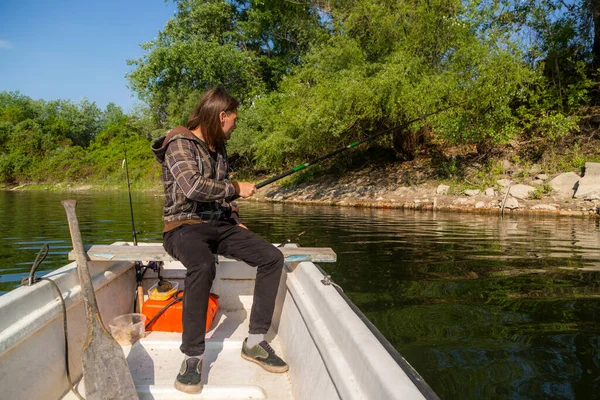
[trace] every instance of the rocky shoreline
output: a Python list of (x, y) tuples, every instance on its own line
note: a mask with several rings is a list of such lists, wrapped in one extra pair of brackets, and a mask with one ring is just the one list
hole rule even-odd
[(384, 174), (393, 179), (381, 179), (381, 172), (375, 167), (353, 172), (339, 178), (321, 177), (302, 184), (285, 186), (274, 184), (260, 190), (249, 200), (288, 203), (402, 209), (429, 211), (451, 211), (505, 214), (546, 214), (555, 215), (600, 217), (600, 163), (586, 163), (585, 172), (582, 177), (572, 171), (552, 176), (533, 170), (530, 184), (520, 183), (509, 176), (497, 180), (495, 185), (484, 190), (474, 189), (457, 190), (446, 184), (405, 186), (390, 174)]
[[(283, 184), (274, 183), (261, 189), (250, 198), (242, 201), (273, 202), (312, 205), (400, 209), (426, 211), (446, 211), (506, 215), (519, 215), (538, 214), (600, 218), (600, 163), (588, 162), (582, 175), (570, 172), (551, 175), (543, 173), (539, 167), (533, 166), (528, 172), (527, 179), (508, 173), (496, 180), (495, 184), (482, 190), (475, 184), (465, 190), (464, 184), (442, 183), (429, 179), (410, 185), (406, 184), (407, 176), (392, 164), (372, 166), (349, 172), (339, 177), (327, 174), (299, 184)], [(46, 186), (24, 184), (4, 190), (40, 190), (83, 191), (106, 190), (111, 188), (90, 184), (64, 183)], [(145, 190), (162, 197), (162, 188), (158, 186)], [(414, 166), (409, 175), (414, 176)], [(114, 187), (115, 191), (123, 188)]]

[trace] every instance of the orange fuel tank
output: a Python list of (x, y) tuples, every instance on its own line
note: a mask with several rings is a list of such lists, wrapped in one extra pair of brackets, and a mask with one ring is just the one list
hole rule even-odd
[[(181, 300), (168, 307), (146, 330), (151, 331), (176, 332), (182, 332), (182, 311), (183, 301)], [(146, 300), (143, 305), (142, 312), (147, 318), (148, 322), (167, 305), (175, 299), (171, 298), (167, 300)], [(216, 294), (211, 293), (209, 297), (206, 326), (206, 331), (208, 332), (217, 313), (219, 308), (219, 300)], [(175, 294), (175, 297), (182, 298), (183, 292), (181, 291)]]

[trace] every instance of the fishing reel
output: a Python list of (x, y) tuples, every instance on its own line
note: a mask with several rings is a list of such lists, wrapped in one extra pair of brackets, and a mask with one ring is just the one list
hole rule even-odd
[(161, 269), (165, 263), (162, 261), (149, 261), (145, 264), (140, 261), (135, 261), (136, 275), (138, 284), (141, 284), (143, 277), (148, 269), (149, 269), (155, 272), (160, 280), (162, 280), (161, 273)]

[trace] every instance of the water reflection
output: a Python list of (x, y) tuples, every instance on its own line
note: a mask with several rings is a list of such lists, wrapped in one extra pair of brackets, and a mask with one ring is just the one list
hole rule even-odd
[[(600, 387), (599, 325), (600, 295), (600, 231), (597, 219), (524, 217), (500, 219), (496, 216), (348, 208), (314, 207), (243, 202), (242, 218), (249, 227), (273, 242), (280, 243), (306, 230), (299, 243), (304, 246), (332, 247), (338, 255), (338, 263), (321, 265), (443, 399), (520, 398), (599, 399)], [(26, 274), (42, 243), (49, 242), (51, 253), (41, 268), (48, 270), (64, 265), (70, 245), (68, 228), (60, 200), (73, 194), (0, 192), (2, 252), (5, 267), (0, 273), (0, 290), (8, 291)], [(127, 193), (75, 193), (84, 243), (109, 243), (119, 240), (132, 240)], [(139, 241), (160, 241), (162, 197), (134, 192), (134, 209)]]

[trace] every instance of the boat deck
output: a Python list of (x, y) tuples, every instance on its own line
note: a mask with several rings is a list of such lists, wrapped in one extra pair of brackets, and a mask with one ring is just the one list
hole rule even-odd
[[(155, 332), (147, 332), (147, 336), (131, 346), (123, 347), (140, 399), (293, 399), (288, 373), (276, 374), (265, 371), (259, 366), (240, 357), (243, 340), (247, 337), (249, 320), (249, 307), (243, 309), (231, 310), (220, 310), (213, 323), (213, 327), (207, 334), (206, 348), (202, 371), (203, 388), (200, 393), (192, 395), (179, 392), (172, 386), (183, 360), (183, 355), (179, 349), (181, 342), (181, 333)], [(275, 350), (285, 359), (278, 337), (269, 332), (267, 339)], [(77, 388), (82, 394), (86, 392), (81, 382)], [(76, 399), (70, 391), (64, 399)], [(251, 303), (251, 297), (242, 303)]]

